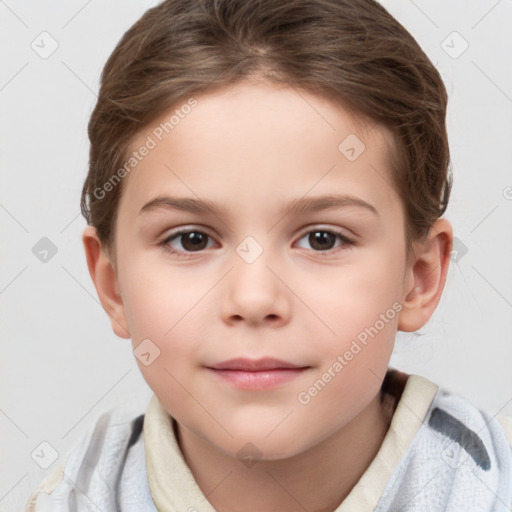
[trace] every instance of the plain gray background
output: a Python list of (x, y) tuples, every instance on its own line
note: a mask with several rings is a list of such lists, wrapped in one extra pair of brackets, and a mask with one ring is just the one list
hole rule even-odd
[[(143, 409), (151, 394), (136, 365), (129, 340), (117, 339), (101, 306), (88, 273), (80, 238), (85, 222), (79, 212), (79, 197), (88, 162), (87, 121), (95, 102), (101, 68), (121, 36), (156, 1), (120, 1), (78, 0), (57, 2), (0, 0), (0, 109), (0, 188), (1, 263), (0, 282), (1, 318), (0, 401), (0, 511), (21, 510), (30, 491), (41, 481), (105, 410), (120, 403), (138, 403)], [(391, 363), (402, 370), (423, 375), (439, 385), (461, 394), (486, 411), (512, 416), (512, 108), (512, 2), (508, 0), (386, 0), (382, 2), (415, 37), (442, 74), (449, 94), (448, 123), (454, 178), (451, 202), (445, 217), (452, 222), (457, 243), (442, 301), (431, 321), (418, 334), (399, 334)], [(45, 470), (30, 455), (36, 453), (52, 454), (49, 444), (57, 453), (57, 459)], [(44, 262), (37, 257), (38, 249), (53, 247)]]

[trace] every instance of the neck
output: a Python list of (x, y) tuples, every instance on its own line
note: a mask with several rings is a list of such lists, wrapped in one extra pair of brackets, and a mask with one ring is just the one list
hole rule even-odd
[(177, 431), (179, 444), (184, 457), (199, 487), (217, 512), (259, 512), (263, 510), (284, 512), (302, 510), (318, 512), (333, 512), (348, 495), (375, 457), (385, 436), (394, 411), (394, 406), (389, 402), (382, 403), (380, 393), (355, 418), (311, 449), (289, 458), (277, 460), (260, 460), (254, 466), (246, 467), (238, 459), (221, 452), (206, 441), (179, 426)]

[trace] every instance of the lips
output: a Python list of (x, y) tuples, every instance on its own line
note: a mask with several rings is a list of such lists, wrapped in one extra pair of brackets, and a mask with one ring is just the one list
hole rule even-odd
[(285, 361), (272, 358), (250, 359), (239, 358), (225, 361), (206, 367), (209, 372), (217, 379), (224, 383), (241, 390), (254, 391), (260, 391), (269, 390), (283, 386), (297, 377), (307, 370), (310, 366), (301, 366)]
[(234, 370), (252, 372), (264, 371), (282, 369), (295, 369), (306, 368), (306, 366), (297, 365), (289, 362), (271, 358), (253, 359), (237, 358), (215, 364), (207, 367), (216, 370)]

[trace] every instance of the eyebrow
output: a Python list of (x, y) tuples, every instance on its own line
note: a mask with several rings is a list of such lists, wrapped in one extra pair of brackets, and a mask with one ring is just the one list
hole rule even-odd
[[(322, 196), (296, 199), (282, 206), (279, 214), (299, 214), (307, 212), (319, 211), (332, 208), (357, 207), (367, 210), (378, 216), (380, 215), (375, 207), (369, 203), (359, 198), (346, 195), (324, 195)], [(159, 208), (185, 211), (202, 215), (209, 215), (207, 214), (220, 215), (225, 214), (229, 211), (226, 206), (207, 200), (182, 197), (158, 196), (144, 205), (139, 212), (139, 215)]]

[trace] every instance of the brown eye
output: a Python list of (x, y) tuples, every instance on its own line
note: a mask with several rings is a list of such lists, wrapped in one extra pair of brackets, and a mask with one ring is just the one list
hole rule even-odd
[(213, 246), (213, 241), (212, 237), (205, 233), (197, 230), (193, 230), (182, 230), (172, 234), (163, 240), (160, 244), (168, 251), (179, 256), (186, 256), (186, 255), (194, 252), (198, 252)]
[(208, 235), (200, 232), (193, 231), (185, 234), (181, 234), (180, 237), (182, 245), (186, 250), (191, 251), (200, 250), (205, 248), (207, 244)]
[(309, 234), (308, 240), (312, 248), (316, 250), (327, 250), (333, 248), (336, 241), (336, 236), (332, 233), (325, 231), (314, 231)]
[[(310, 248), (315, 252), (324, 252), (329, 251), (337, 247), (341, 247), (354, 245), (354, 242), (342, 233), (336, 230), (320, 229), (315, 229), (304, 234), (299, 240), (299, 247), (304, 248)], [(309, 247), (300, 244), (304, 240)]]

